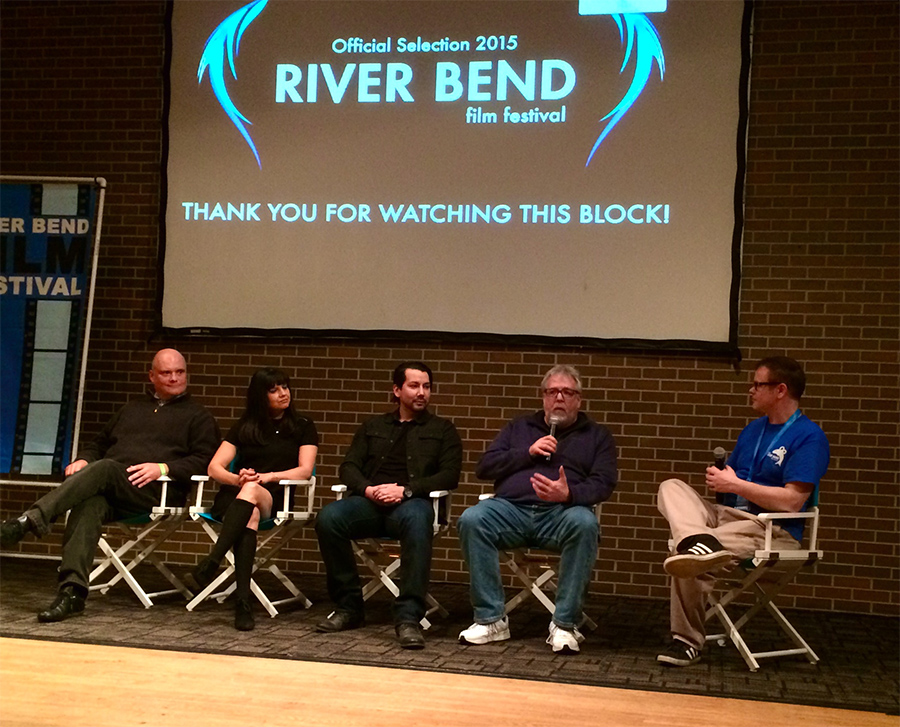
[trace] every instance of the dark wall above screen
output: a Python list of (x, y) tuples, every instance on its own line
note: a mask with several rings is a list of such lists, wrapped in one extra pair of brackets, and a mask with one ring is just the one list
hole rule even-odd
[(163, 327), (193, 331), (413, 332), (448, 335), (476, 334), (735, 351), (748, 41), (743, 1), (634, 0), (523, 2), (238, 1), (176, 2), (171, 14), (162, 312)]

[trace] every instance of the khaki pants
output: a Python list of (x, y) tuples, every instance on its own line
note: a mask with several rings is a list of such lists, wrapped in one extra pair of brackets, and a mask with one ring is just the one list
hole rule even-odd
[[(706, 501), (690, 486), (678, 479), (669, 479), (660, 484), (657, 500), (658, 509), (667, 520), (671, 530), (674, 547), (687, 536), (705, 533), (713, 536), (729, 551), (735, 555), (733, 562), (725, 569), (734, 568), (764, 545), (766, 525), (755, 515)], [(715, 585), (716, 577), (710, 573), (693, 578), (671, 578), (670, 627), (672, 635), (701, 650), (705, 643), (705, 617), (707, 597)], [(773, 528), (772, 549), (796, 549), (801, 546), (791, 535), (777, 525)]]

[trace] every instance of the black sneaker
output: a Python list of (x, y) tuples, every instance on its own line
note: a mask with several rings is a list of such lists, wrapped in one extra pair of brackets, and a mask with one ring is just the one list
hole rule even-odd
[(705, 573), (715, 570), (729, 563), (735, 556), (729, 551), (725, 550), (719, 541), (710, 534), (699, 534), (682, 539), (676, 549), (678, 553), (664, 560), (664, 569), (671, 575), (678, 578), (693, 578)]
[(690, 666), (700, 661), (700, 651), (693, 647), (678, 639), (673, 639), (665, 651), (661, 653), (657, 657), (657, 661), (665, 665), (683, 667)]

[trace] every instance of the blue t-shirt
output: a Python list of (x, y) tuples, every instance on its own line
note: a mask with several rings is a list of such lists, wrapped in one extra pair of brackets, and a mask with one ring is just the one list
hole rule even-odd
[[(735, 471), (738, 477), (764, 486), (783, 487), (790, 482), (802, 482), (812, 484), (814, 488), (811, 498), (816, 495), (820, 480), (827, 470), (830, 457), (829, 443), (821, 428), (801, 413), (798, 418), (785, 430), (785, 424), (770, 424), (766, 415), (750, 423), (741, 433), (727, 462)], [(805, 520), (785, 520), (777, 523), (799, 541), (802, 537)], [(757, 514), (765, 510), (743, 498), (728, 495), (732, 502), (726, 500), (726, 504)], [(805, 511), (809, 504), (809, 498), (800, 510)]]

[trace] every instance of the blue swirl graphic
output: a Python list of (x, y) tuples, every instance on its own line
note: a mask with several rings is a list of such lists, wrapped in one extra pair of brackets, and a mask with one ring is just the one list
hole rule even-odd
[(204, 48), (198, 70), (198, 84), (202, 83), (204, 72), (208, 67), (210, 84), (216, 97), (226, 114), (244, 138), (250, 147), (260, 168), (261, 164), (259, 155), (251, 137), (244, 124), (253, 125), (235, 106), (228, 93), (225, 83), (225, 66), (226, 54), (232, 77), (237, 81), (237, 75), (234, 62), (238, 54), (241, 37), (246, 29), (265, 7), (269, 0), (252, 0), (254, 1), (232, 14), (217, 27), (209, 37)]
[(605, 138), (632, 106), (645, 87), (650, 77), (655, 59), (662, 81), (665, 70), (665, 61), (658, 33), (651, 21), (643, 14), (612, 14), (619, 29), (620, 42), (625, 42), (627, 32), (627, 44), (620, 74), (624, 71), (631, 57), (632, 51), (635, 51), (635, 65), (633, 79), (626, 93), (617, 105), (599, 121), (609, 121), (592, 147), (585, 166), (589, 166), (595, 153)]

